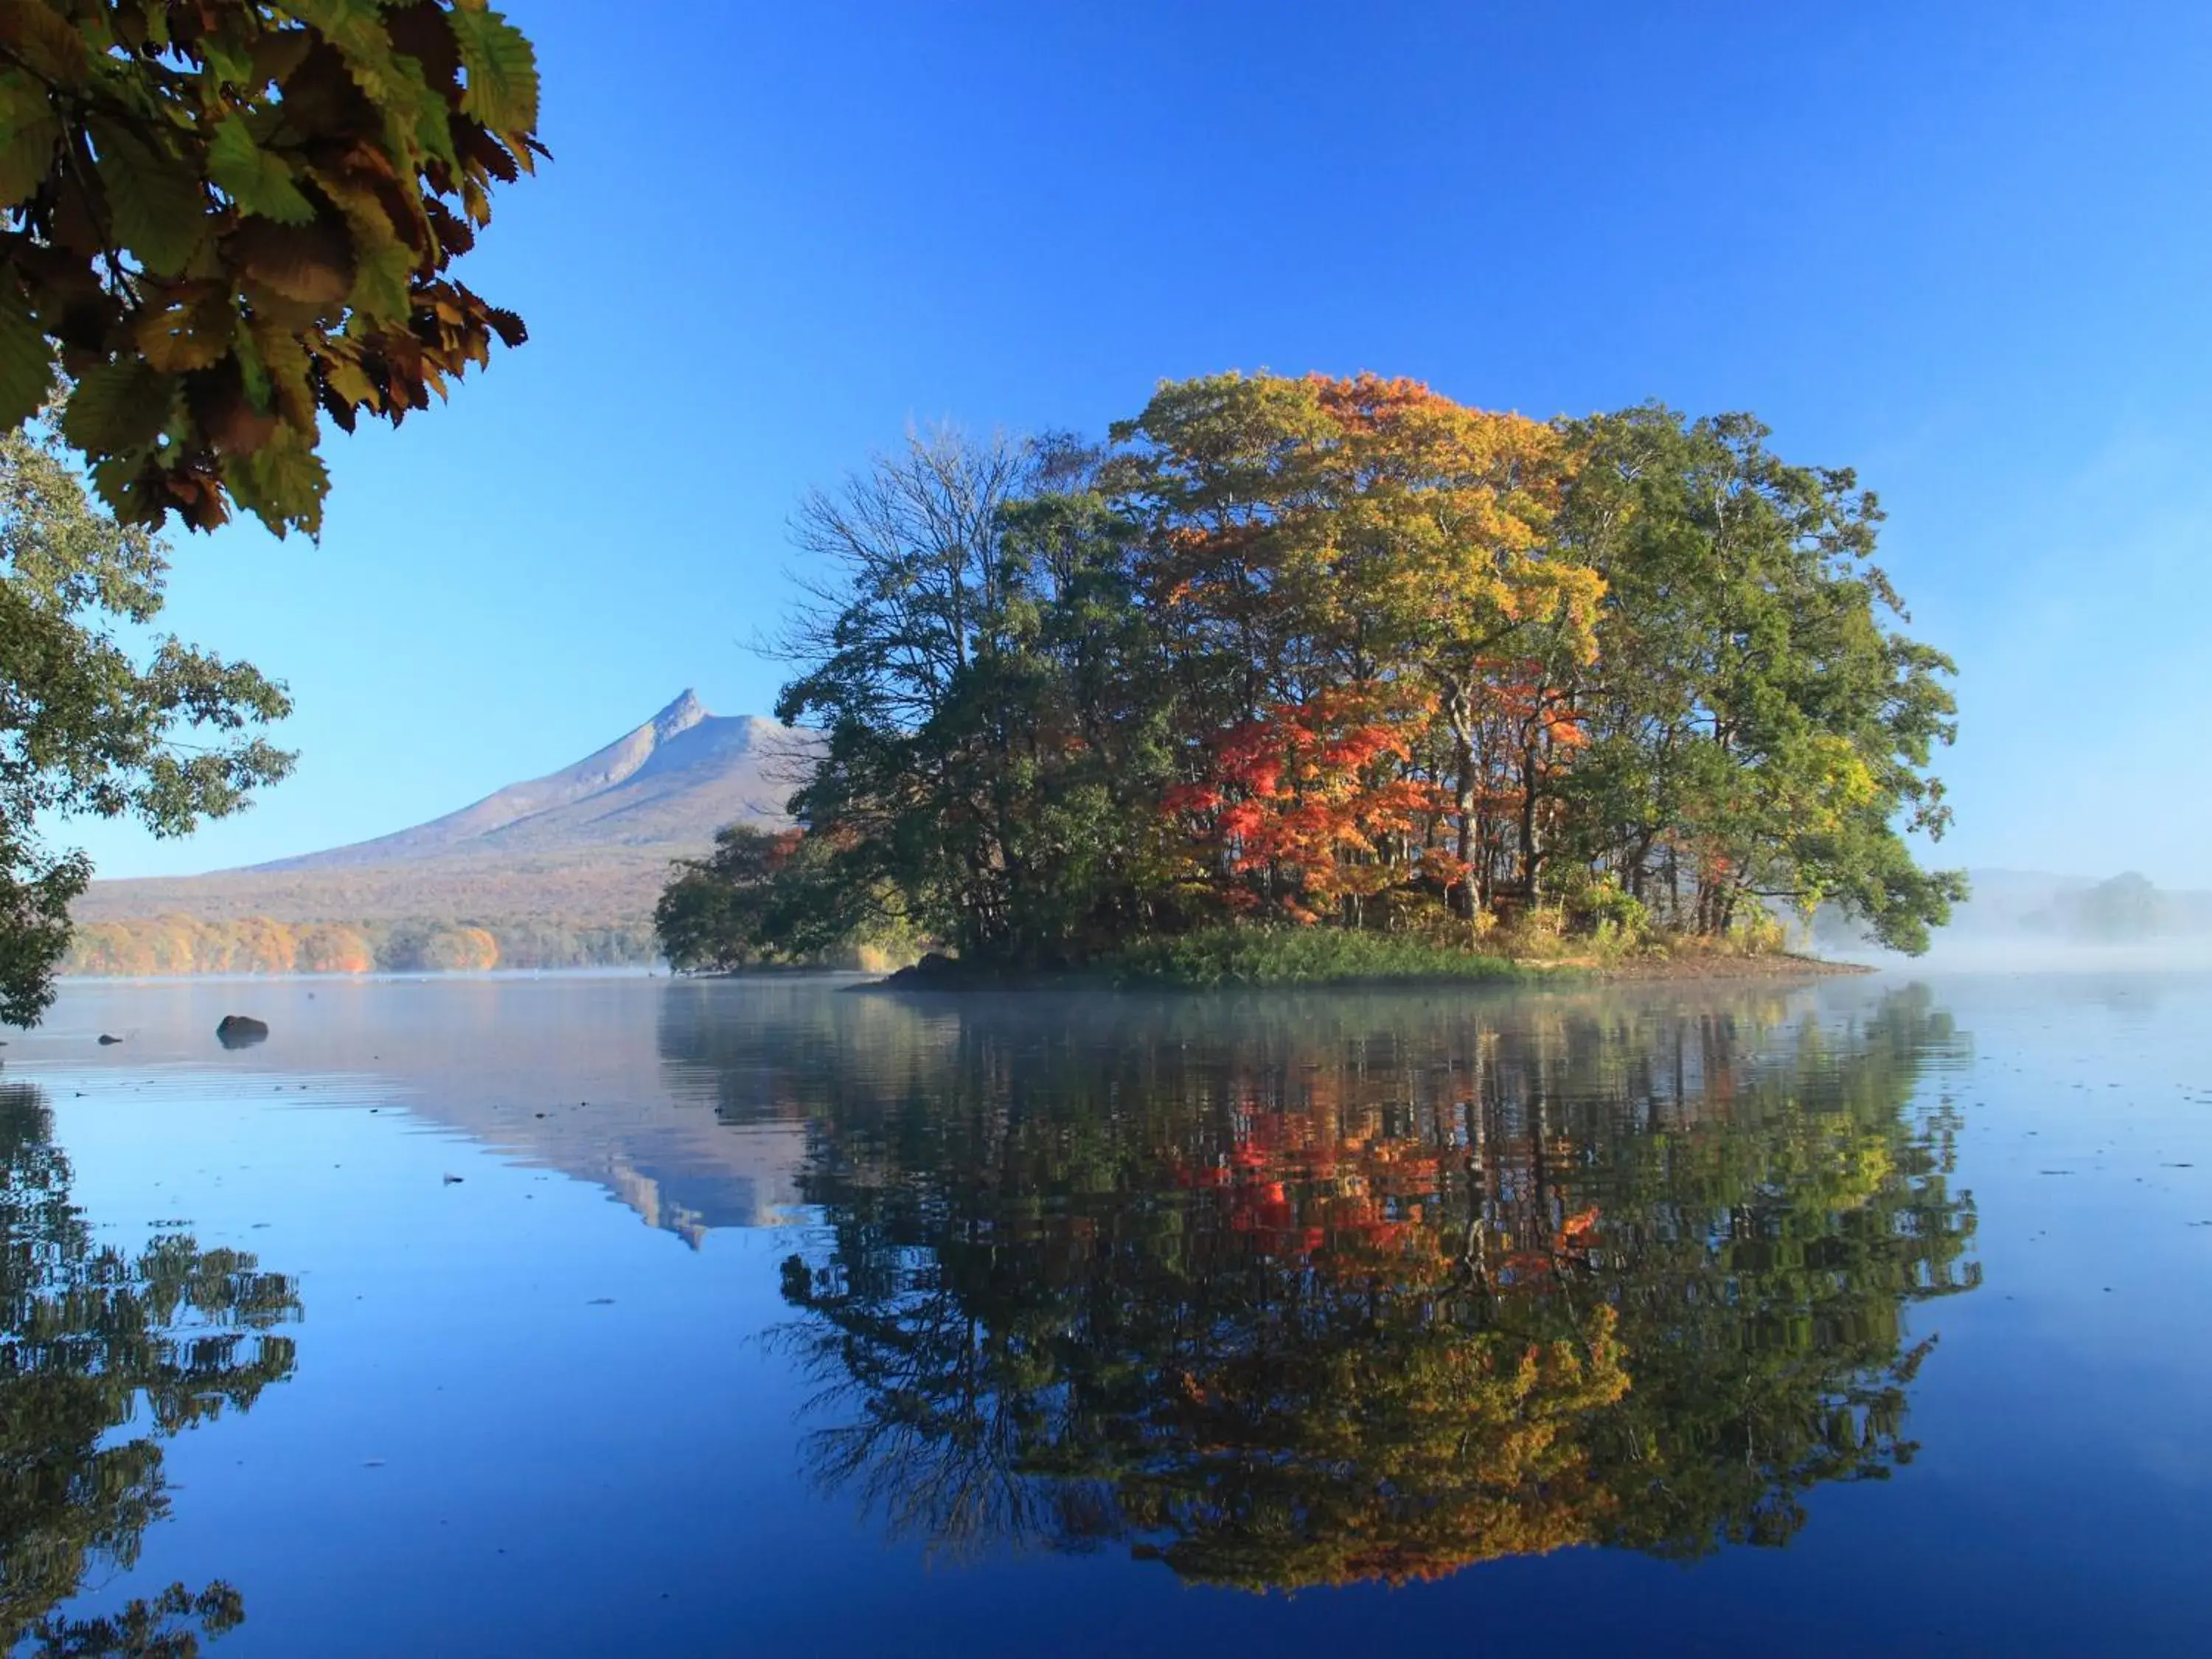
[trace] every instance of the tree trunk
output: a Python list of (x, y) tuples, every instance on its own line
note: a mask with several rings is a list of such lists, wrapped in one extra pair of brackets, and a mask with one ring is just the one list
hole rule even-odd
[(1523, 746), (1522, 759), (1522, 798), (1520, 818), (1521, 854), (1521, 884), (1525, 903), (1533, 910), (1538, 901), (1537, 889), (1541, 856), (1538, 845), (1537, 821), (1540, 772), (1535, 744), (1530, 744)]

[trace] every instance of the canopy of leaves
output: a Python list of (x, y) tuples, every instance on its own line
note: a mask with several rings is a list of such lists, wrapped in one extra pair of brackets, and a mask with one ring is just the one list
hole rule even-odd
[(1618, 872), (1634, 896), (1688, 885), (1698, 927), (1725, 928), (1747, 896), (1784, 899), (1807, 909), (1827, 900), (1867, 922), (1883, 944), (1916, 951), (1966, 891), (1960, 875), (1918, 870), (1899, 830), (1941, 835), (1950, 821), (1941, 783), (1926, 774), (1935, 748), (1955, 736), (1949, 659), (1886, 625), (1905, 605), (1874, 557), (1881, 507), (1849, 471), (1790, 466), (1765, 448), (1766, 429), (1746, 415), (1690, 422), (1652, 405), (1571, 427), (1584, 462), (1560, 539), (1607, 581), (1600, 659), (1571, 686), (1588, 748), (1558, 785), (1569, 842)]
[(489, 356), (492, 339), (520, 344), (525, 325), (453, 278), (449, 269), (490, 218), (490, 190), (534, 165), (538, 81), (531, 43), (483, 0), (0, 0), (0, 430), (21, 424), (41, 404), (56, 367), (74, 387), (63, 434), (88, 458), (95, 489), (123, 524), (159, 529), (172, 511), (193, 529), (222, 524), (235, 502), (277, 532), (318, 530), (327, 478), (316, 449), (323, 415), (349, 432), (363, 415), (397, 422)]
[(51, 428), (42, 427), (0, 434), (0, 1023), (29, 1024), (51, 1001), (52, 974), (68, 944), (68, 908), (90, 878), (82, 854), (49, 851), (40, 836), (41, 820), (58, 816), (131, 817), (160, 836), (187, 834), (202, 819), (240, 811), (254, 788), (285, 775), (292, 757), (268, 743), (262, 728), (290, 709), (283, 689), (247, 664), (228, 662), (171, 637), (154, 639), (149, 652), (133, 647), (161, 611), (167, 567), (164, 547), (143, 529), (121, 526), (91, 506)]
[(726, 970), (773, 958), (772, 949), (761, 942), (771, 937), (788, 939), (803, 925), (803, 918), (769, 914), (771, 899), (794, 890), (787, 880), (780, 890), (775, 883), (800, 840), (796, 832), (775, 833), (738, 823), (719, 831), (714, 853), (706, 860), (686, 861), (665, 890), (656, 908), (656, 932), (666, 959), (678, 969)]

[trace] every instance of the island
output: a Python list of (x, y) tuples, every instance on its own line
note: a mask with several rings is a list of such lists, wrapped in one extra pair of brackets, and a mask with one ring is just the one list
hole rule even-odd
[(1900, 631), (1905, 605), (1874, 558), (1881, 508), (1850, 470), (1787, 464), (1748, 414), (1692, 419), (1660, 404), (1549, 422), (1460, 404), (1413, 380), (1231, 373), (1164, 384), (1102, 443), (926, 433), (800, 508), (796, 530), (811, 597), (778, 641), (794, 668), (776, 715), (819, 734), (793, 772), (789, 825), (732, 824), (708, 856), (681, 862), (656, 911), (662, 950), (682, 969), (930, 959), (927, 982), (996, 986), (1073, 975), (1188, 985), (1511, 977), (1555, 966), (1759, 960), (1784, 951), (1791, 919), (1826, 912), (1887, 948), (1918, 952), (1966, 891), (1962, 873), (1921, 868), (1911, 842), (1940, 838), (1950, 815), (1930, 760), (1956, 733), (1950, 659)]

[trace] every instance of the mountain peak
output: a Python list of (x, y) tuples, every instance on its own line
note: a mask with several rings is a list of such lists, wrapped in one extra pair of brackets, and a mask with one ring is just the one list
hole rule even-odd
[(711, 718), (711, 714), (693, 689), (688, 688), (654, 716), (650, 725), (657, 738), (665, 741)]
[(715, 717), (693, 690), (688, 688), (647, 721), (562, 770), (507, 786), (453, 813), (375, 839), (254, 867), (264, 871), (407, 864), (465, 853), (569, 851), (582, 858), (585, 848), (611, 845), (663, 846), (686, 852), (706, 846), (720, 826), (738, 820), (781, 822), (793, 764), (815, 739), (810, 732), (790, 732), (753, 716)]

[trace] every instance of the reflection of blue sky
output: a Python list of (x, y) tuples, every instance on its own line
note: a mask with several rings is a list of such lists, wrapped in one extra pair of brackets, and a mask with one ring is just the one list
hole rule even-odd
[(2014, 1460), (2005, 1486), (2031, 1518), (2053, 1523), (2070, 1508), (2083, 1516), (2124, 1500), (2150, 1514), (2182, 1488), (2212, 1496), (2212, 1407), (2202, 1384), (2212, 1364), (2212, 1064), (2197, 1037), (2212, 1025), (2212, 977), (2144, 975), (2104, 980), (1936, 979), (1939, 998), (1974, 1036), (1977, 1065), (1954, 1090), (1966, 1121), (1960, 1167), (1978, 1202), (1984, 1291), (1942, 1310), (1946, 1340), (1914, 1430), (1930, 1447), (1929, 1468), (1951, 1480), (1978, 1481), (2003, 1457)]
[[(1784, 1552), (1737, 1551), (1692, 1568), (1585, 1551), (1490, 1564), (1436, 1585), (1267, 1599), (1190, 1589), (1117, 1553), (934, 1567), (801, 1481), (793, 1437), (804, 1389), (759, 1334), (782, 1316), (776, 1267), (793, 1240), (787, 1229), (712, 1231), (696, 1251), (607, 1200), (604, 1189), (493, 1150), (397, 1100), (403, 1089), (349, 1065), (352, 1038), (422, 988), (371, 985), (286, 1008), (298, 985), (193, 988), (267, 1013), (276, 1030), (265, 1048), (188, 1061), (185, 1033), (213, 1025), (176, 988), (68, 987), (52, 1027), (7, 1049), (9, 1075), (43, 1078), (86, 1210), (122, 1243), (173, 1218), (300, 1278), (299, 1374), (253, 1409), (170, 1443), (175, 1516), (149, 1530), (139, 1572), (103, 1592), (226, 1576), (246, 1592), (249, 1619), (222, 1654), (785, 1652), (798, 1654), (1449, 1651), (1480, 1630), (1485, 1649), (1824, 1653), (2185, 1650), (2202, 1627), (2201, 1541), (2211, 1526), (2212, 1260), (2212, 981), (1936, 981), (1969, 1041), (1967, 1056), (1927, 1074), (1923, 1101), (1950, 1094), (1964, 1120), (1957, 1179), (1978, 1200), (1982, 1289), (1916, 1309), (1913, 1326), (1942, 1340), (1914, 1388), (1908, 1430), (1923, 1451), (1892, 1481), (1813, 1493), (1811, 1524)], [(409, 1011), (427, 1054), (434, 1029), (465, 1034), (483, 1069), (621, 1079), (604, 1048), (620, 1028), (643, 1033), (627, 1095), (645, 1103), (663, 1086), (652, 1039), (660, 984), (601, 981), (591, 1015), (557, 986), (488, 999), (454, 985)], [(1871, 986), (1855, 981), (1819, 993), (1829, 1007), (1863, 1006)], [(703, 990), (745, 1018), (744, 988)], [(102, 1027), (137, 1032), (118, 1048), (90, 1047)], [(349, 1058), (339, 1076), (317, 1066), (323, 1048)]]

